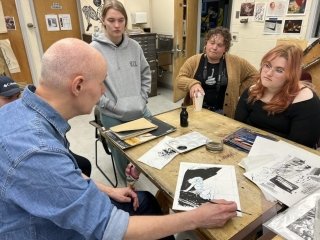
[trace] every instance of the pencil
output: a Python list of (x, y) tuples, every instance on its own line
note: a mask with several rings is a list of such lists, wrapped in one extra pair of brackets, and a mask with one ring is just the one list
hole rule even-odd
[[(235, 210), (238, 212), (243, 213), (249, 215), (253, 215), (251, 213), (245, 212), (241, 210), (237, 209)], [(214, 204), (220, 204), (211, 200), (207, 200), (207, 202)]]

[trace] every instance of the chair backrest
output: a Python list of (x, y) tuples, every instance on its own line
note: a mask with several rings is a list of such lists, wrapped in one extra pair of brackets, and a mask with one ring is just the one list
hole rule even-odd
[[(101, 142), (105, 151), (108, 155), (111, 155), (111, 151), (109, 149), (107, 142), (105, 138), (101, 136), (101, 133), (100, 133), (98, 128), (96, 128), (95, 132), (95, 136), (97, 139), (98, 137)], [(97, 105), (94, 109), (94, 115), (95, 121), (99, 126), (103, 127), (103, 125), (101, 121), (100, 115), (100, 111), (98, 106)]]

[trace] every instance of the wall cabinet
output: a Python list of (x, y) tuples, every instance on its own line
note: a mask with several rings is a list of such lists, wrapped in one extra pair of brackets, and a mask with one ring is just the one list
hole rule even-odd
[(144, 53), (145, 57), (148, 62), (150, 66), (152, 80), (151, 81), (151, 91), (149, 95), (149, 97), (156, 96), (157, 94), (158, 67), (157, 61), (156, 44), (156, 33), (141, 33), (137, 34), (129, 34), (130, 38), (131, 38), (137, 41), (140, 45), (141, 46)]

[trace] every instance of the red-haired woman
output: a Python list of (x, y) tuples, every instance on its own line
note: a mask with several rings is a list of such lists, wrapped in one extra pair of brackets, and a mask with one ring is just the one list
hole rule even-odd
[(294, 45), (279, 45), (268, 52), (262, 59), (260, 69), (260, 74), (257, 78), (254, 85), (245, 91), (240, 98), (236, 110), (235, 119), (253, 126), (267, 131), (309, 147), (315, 147), (320, 137), (320, 101), (318, 96), (310, 88), (310, 84), (305, 83), (300, 81), (301, 71), (301, 66), (303, 53), (301, 49)]

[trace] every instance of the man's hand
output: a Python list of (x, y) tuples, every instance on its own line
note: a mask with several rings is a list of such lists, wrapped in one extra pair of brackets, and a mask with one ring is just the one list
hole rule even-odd
[(193, 99), (198, 93), (203, 95), (205, 94), (203, 89), (200, 84), (197, 84), (193, 85), (190, 89), (190, 98)]
[(231, 201), (221, 200), (216, 200), (215, 198), (214, 202), (217, 204), (210, 203), (206, 203), (202, 205), (193, 211), (198, 212), (194, 215), (197, 216), (194, 218), (196, 222), (197, 227), (204, 228), (210, 228), (221, 227), (230, 219), (236, 216), (237, 215), (236, 210), (237, 210), (237, 206), (235, 202)]
[(135, 211), (136, 211), (139, 206), (139, 203), (137, 194), (131, 188), (127, 187), (125, 188), (114, 188), (109, 190), (108, 192), (108, 196), (114, 200), (118, 202), (129, 202), (133, 201), (133, 207)]

